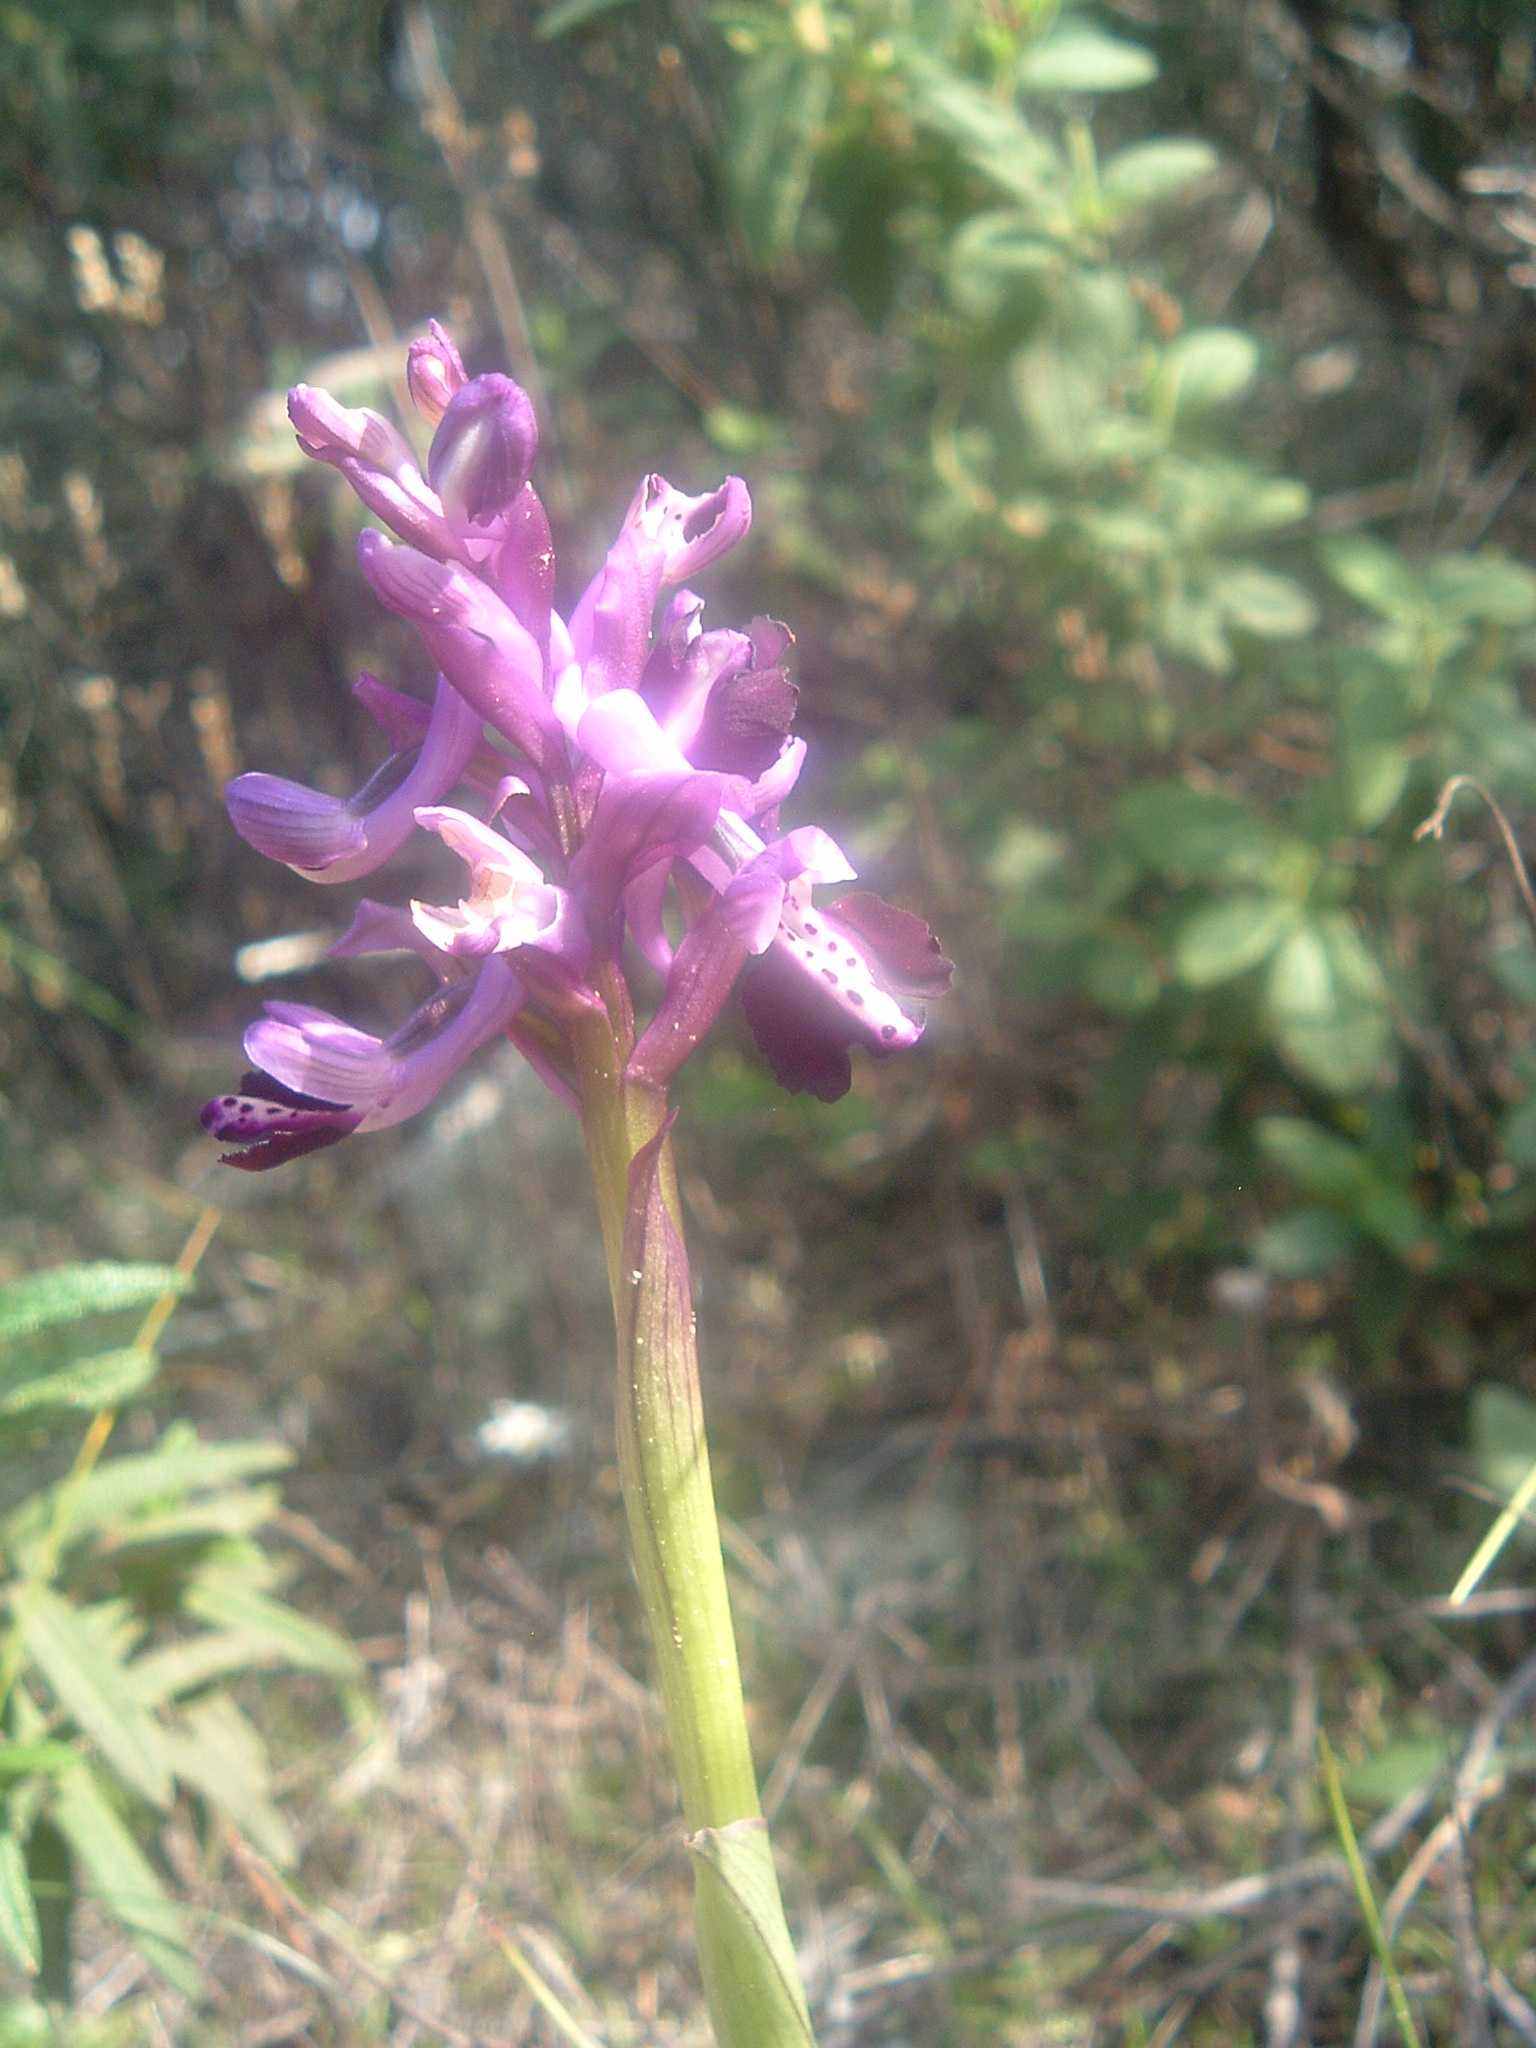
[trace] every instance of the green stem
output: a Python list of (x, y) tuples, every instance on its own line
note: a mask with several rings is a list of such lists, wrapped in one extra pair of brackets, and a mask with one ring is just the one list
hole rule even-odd
[[(661, 1097), (625, 1082), (623, 1069), (634, 1039), (627, 992), (616, 973), (603, 986), (607, 1011), (591, 1015), (572, 1030), (583, 1120), (603, 1231), (618, 1340), (616, 1410), (619, 1463), (634, 1565), (649, 1624), (694, 1869), (696, 1930), (706, 1994), (720, 2048), (812, 2048), (813, 2037), (779, 1893), (754, 1773), (711, 1480), (676, 1182)], [(639, 1154), (660, 1140), (646, 1224), (629, 1224), (631, 1170)]]

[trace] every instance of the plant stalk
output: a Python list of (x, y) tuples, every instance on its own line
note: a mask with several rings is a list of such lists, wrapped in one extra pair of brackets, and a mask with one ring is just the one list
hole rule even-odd
[(706, 1443), (689, 1280), (664, 1099), (624, 1081), (624, 1066), (634, 1037), (626, 990), (616, 974), (603, 986), (607, 1009), (584, 1020), (573, 1030), (583, 1121), (603, 1232), (617, 1335), (616, 1417), (619, 1465), (634, 1566), (650, 1630), (694, 1873), (696, 1934), (705, 1990), (719, 2048), (814, 2048), (814, 2039), (783, 1908), (753, 1767)]

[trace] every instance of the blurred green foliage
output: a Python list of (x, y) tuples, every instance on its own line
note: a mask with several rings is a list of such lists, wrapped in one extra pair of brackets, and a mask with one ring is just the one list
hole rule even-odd
[[(192, 1933), (152, 1845), (180, 1790), (281, 1866), (294, 1860), (293, 1834), (275, 1802), (267, 1746), (230, 1691), (232, 1681), (257, 1669), (306, 1669), (344, 1680), (362, 1668), (348, 1642), (279, 1598), (283, 1570), (262, 1539), (281, 1506), (276, 1486), (254, 1483), (290, 1464), (288, 1449), (273, 1440), (203, 1442), (186, 1422), (164, 1427), (141, 1452), (101, 1458), (116, 1407), (147, 1395), (158, 1372), (153, 1338), (108, 1342), (125, 1313), (166, 1308), (188, 1283), (177, 1269), (104, 1262), (50, 1269), (0, 1287), (0, 1423), (9, 1459), (36, 1460), (49, 1416), (82, 1411), (93, 1419), (64, 1473), (18, 1471), (7, 1487), (0, 1532), (5, 1618), (0, 1643), (0, 1947), (47, 1999), (72, 2000), (75, 1907), (84, 1897), (100, 1902), (158, 1974), (189, 1996), (204, 1986)], [(23, 2028), (34, 2005), (28, 1997), (0, 2007), (0, 2030)]]

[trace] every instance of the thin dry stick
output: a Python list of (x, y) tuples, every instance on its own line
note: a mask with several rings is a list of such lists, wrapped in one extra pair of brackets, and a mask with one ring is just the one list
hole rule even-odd
[(1492, 815), (1502, 840), (1528, 920), (1536, 932), (1536, 892), (1507, 815), (1483, 783), (1466, 773), (1452, 777), (1442, 788), (1434, 810), (1414, 831), (1415, 840), (1427, 837), (1442, 839), (1452, 801), (1461, 789), (1470, 788), (1483, 800)]

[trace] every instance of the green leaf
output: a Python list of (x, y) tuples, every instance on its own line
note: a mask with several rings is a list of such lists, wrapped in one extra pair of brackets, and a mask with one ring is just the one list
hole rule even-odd
[(150, 1802), (163, 1808), (170, 1803), (171, 1784), (159, 1727), (137, 1700), (131, 1674), (119, 1657), (114, 1635), (115, 1608), (105, 1614), (93, 1609), (77, 1609), (50, 1588), (33, 1585), (16, 1602), (17, 1618), (25, 1646), (62, 1706), (123, 1780)]
[(55, 1775), (79, 1762), (79, 1752), (70, 1744), (53, 1740), (16, 1741), (0, 1739), (0, 1784), (37, 1776)]
[(1322, 915), (1292, 935), (1273, 958), (1266, 1003), (1276, 1044), (1289, 1063), (1306, 1078), (1337, 1095), (1364, 1091), (1382, 1079), (1394, 1044), (1392, 1020), (1379, 967), (1345, 915), (1337, 912)]
[(1133, 1015), (1150, 1007), (1160, 994), (1160, 981), (1156, 965), (1143, 945), (1110, 933), (1100, 933), (1094, 938), (1082, 971), (1082, 983), (1089, 996), (1107, 1010), (1117, 1015)]
[(268, 1755), (260, 1737), (227, 1694), (216, 1691), (187, 1706), (175, 1738), (175, 1774), (214, 1807), (225, 1813), (276, 1866), (288, 1867), (297, 1859), (297, 1845), (289, 1825), (272, 1800)]
[(1381, 616), (1394, 621), (1420, 620), (1425, 614), (1425, 589), (1421, 572), (1396, 550), (1364, 533), (1331, 537), (1322, 544), (1321, 558), (1329, 574), (1346, 593)]
[(1220, 159), (1209, 143), (1191, 138), (1164, 138), (1132, 145), (1111, 155), (1099, 168), (1100, 197), (1112, 215), (1118, 218), (1134, 209), (1163, 203), (1215, 169)]
[(1502, 1123), (1501, 1142), (1504, 1155), (1510, 1163), (1525, 1169), (1536, 1168), (1536, 1088), (1510, 1109)]
[(1080, 359), (1044, 344), (1017, 353), (1009, 367), (1014, 397), (1020, 415), (1033, 436), (1039, 453), (1053, 465), (1070, 471), (1096, 459), (1105, 414), (1103, 382)]
[(170, 1430), (157, 1448), (144, 1454), (117, 1458), (99, 1467), (81, 1484), (48, 1488), (12, 1515), (4, 1530), (12, 1545), (35, 1539), (57, 1527), (66, 1539), (122, 1522), (151, 1503), (176, 1501), (187, 1494), (216, 1490), (231, 1481), (284, 1468), (293, 1461), (290, 1450), (269, 1440), (237, 1440), (221, 1443), (203, 1442), (189, 1429)]
[(1344, 1773), (1344, 1783), (1350, 1799), (1371, 1807), (1385, 1808), (1391, 1806), (1429, 1780), (1439, 1778), (1450, 1779), (1453, 1763), (1445, 1736), (1407, 1737), (1389, 1743)]
[(1334, 1269), (1360, 1247), (1361, 1238), (1346, 1217), (1332, 1209), (1304, 1208), (1278, 1219), (1259, 1233), (1254, 1244), (1255, 1257), (1267, 1271), (1281, 1278), (1294, 1279), (1321, 1277)]
[(128, 1347), (49, 1367), (41, 1364), (27, 1368), (19, 1379), (10, 1377), (11, 1360), (0, 1362), (0, 1418), (22, 1415), (44, 1408), (100, 1409), (119, 1406), (152, 1383), (159, 1367), (154, 1352), (134, 1347)]
[(202, 1974), (192, 1956), (186, 1936), (186, 1919), (124, 1824), (94, 1772), (83, 1767), (61, 1780), (52, 1803), (53, 1817), (90, 1882), (88, 1888), (125, 1928), (141, 1954), (173, 1985), (191, 1998), (202, 1990)]
[(1494, 1383), (1482, 1383), (1473, 1393), (1470, 1412), (1470, 1441), (1479, 1478), (1502, 1499), (1508, 1498), (1522, 1485), (1536, 1459), (1536, 1402), (1511, 1388)]
[(686, 1839), (696, 1873), (700, 1949), (716, 1960), (718, 1972), (712, 1999), (726, 2018), (730, 2039), (802, 2043), (815, 2048), (797, 1961), (785, 1926), (766, 1822), (747, 1818), (718, 1829), (704, 1829)]
[(987, 92), (945, 66), (926, 58), (908, 58), (903, 68), (911, 94), (911, 114), (919, 124), (946, 138), (966, 155), (977, 170), (1028, 206), (1038, 209), (1060, 177), (1061, 165), (1055, 150), (1029, 128), (1014, 106)]
[(1116, 834), (1125, 848), (1150, 872), (1198, 881), (1260, 881), (1270, 877), (1282, 846), (1271, 829), (1242, 803), (1222, 792), (1198, 789), (1181, 782), (1151, 783), (1129, 793), (1117, 808)]
[(1425, 569), (1426, 590), (1431, 604), (1457, 618), (1485, 620), (1499, 625), (1518, 626), (1536, 621), (1536, 572), (1491, 550), (1473, 554), (1445, 556), (1430, 562)]
[(982, 213), (970, 219), (951, 242), (947, 259), (950, 290), (959, 308), (970, 317), (983, 320), (993, 318), (1007, 295), (1029, 279), (1048, 279), (1061, 270), (1061, 251), (1013, 209)]
[(0, 1343), (8, 1343), (54, 1325), (74, 1322), (88, 1316), (150, 1306), (166, 1292), (182, 1293), (189, 1284), (187, 1277), (162, 1265), (104, 1262), (70, 1265), (34, 1274), (0, 1287)]
[(1255, 1126), (1254, 1136), (1262, 1153), (1310, 1193), (1346, 1203), (1355, 1200), (1371, 1179), (1370, 1164), (1360, 1147), (1306, 1119), (1287, 1116), (1262, 1117)]
[(1223, 983), (1261, 964), (1295, 923), (1298, 913), (1295, 905), (1285, 898), (1247, 893), (1197, 907), (1181, 924), (1174, 942), (1174, 956), (1179, 975), (1189, 986), (1204, 987)]
[(41, 1969), (42, 1955), (41, 1930), (22, 1848), (9, 1828), (0, 1829), (0, 1944), (18, 1967), (32, 1977)]
[(1234, 327), (1193, 329), (1174, 340), (1163, 353), (1159, 376), (1167, 386), (1174, 411), (1179, 414), (1200, 413), (1229, 402), (1248, 388), (1258, 370), (1259, 346), (1252, 336)]
[(235, 1636), (247, 1645), (249, 1662), (279, 1662), (344, 1678), (358, 1677), (365, 1667), (356, 1650), (344, 1637), (241, 1582), (206, 1572), (189, 1588), (183, 1603), (185, 1610), (219, 1630)]
[(536, 39), (542, 41), (551, 40), (625, 4), (628, 0), (556, 0), (540, 17), (535, 31)]
[(793, 248), (831, 100), (832, 78), (824, 63), (808, 60), (796, 49), (766, 53), (740, 75), (725, 140), (725, 164), (735, 198), (738, 223), (751, 252), (761, 263), (774, 264)]
[(1317, 620), (1317, 609), (1309, 593), (1296, 580), (1250, 563), (1235, 563), (1222, 566), (1212, 584), (1213, 597), (1230, 624), (1261, 639), (1296, 638), (1311, 631)]
[(1025, 53), (1018, 70), (1018, 81), (1023, 91), (1036, 94), (1121, 92), (1145, 86), (1157, 77), (1157, 63), (1149, 51), (1079, 22), (1069, 21), (1057, 27)]

